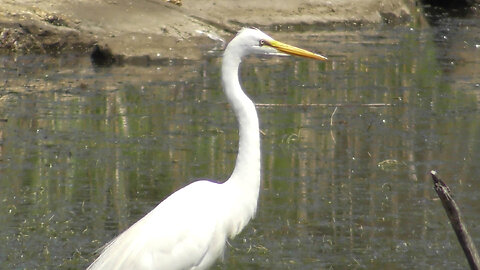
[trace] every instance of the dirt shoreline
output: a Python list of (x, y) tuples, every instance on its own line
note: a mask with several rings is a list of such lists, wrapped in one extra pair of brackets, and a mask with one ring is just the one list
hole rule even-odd
[(211, 1), (189, 0), (176, 1), (154, 0), (139, 0), (135, 1), (119, 0), (66, 0), (62, 1), (40, 0), (0, 0), (0, 53), (46, 53), (53, 54), (67, 52), (91, 53), (95, 50), (116, 61), (125, 61), (133, 59), (147, 61), (165, 58), (195, 59), (201, 57), (204, 50), (195, 45), (203, 41), (213, 47), (222, 47), (226, 41), (243, 26), (253, 26), (270, 29), (306, 26), (314, 28), (334, 24), (380, 24), (385, 23), (404, 24), (410, 22), (415, 9), (415, 2), (411, 0), (398, 1), (390, 0), (364, 0), (355, 2), (344, 0), (329, 1), (325, 0), (297, 0), (285, 1), (280, 4), (277, 0)]

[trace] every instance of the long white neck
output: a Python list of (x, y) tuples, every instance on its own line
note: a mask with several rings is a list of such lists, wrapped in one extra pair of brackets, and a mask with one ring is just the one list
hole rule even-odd
[(259, 125), (258, 118), (254, 103), (248, 97), (241, 88), (238, 75), (241, 58), (238, 54), (234, 53), (227, 47), (223, 57), (222, 70), (222, 79), (225, 93), (237, 119), (239, 126), (239, 148), (235, 167), (233, 172), (226, 184), (232, 186), (241, 197), (241, 203), (243, 208), (247, 208), (249, 213), (245, 213), (243, 224), (238, 224), (242, 228), (254, 214), (256, 209), (260, 185), (260, 168), (261, 164), (260, 157), (260, 148)]

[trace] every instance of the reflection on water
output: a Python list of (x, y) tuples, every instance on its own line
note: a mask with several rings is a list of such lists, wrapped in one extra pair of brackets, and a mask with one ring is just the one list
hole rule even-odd
[[(480, 40), (472, 34), (472, 25), (467, 31), (459, 21), (455, 33), (458, 42), (442, 41), (435, 29), (416, 30), (407, 28), (367, 29), (359, 31), (287, 34), (281, 39), (315, 50), (318, 46), (332, 61), (321, 63), (297, 58), (248, 59), (241, 69), (244, 87), (257, 103), (278, 105), (260, 107), (263, 159), (263, 183), (257, 217), (227, 248), (224, 263), (218, 263), (215, 269), (334, 269), (357, 268), (380, 269), (464, 269), (467, 265), (439, 201), (435, 197), (428, 171), (434, 168), (450, 184), (462, 209), (474, 240), (480, 242), (479, 188), (480, 131), (479, 100)], [(8, 269), (80, 269), (93, 260), (93, 252), (145, 214), (170, 193), (196, 179), (226, 179), (233, 167), (237, 146), (237, 126), (219, 86), (219, 55), (207, 55), (203, 61), (189, 63), (172, 61), (164, 66), (92, 68), (87, 59), (70, 56), (53, 59), (43, 56), (3, 57), (0, 96), (0, 241), (0, 262)]]

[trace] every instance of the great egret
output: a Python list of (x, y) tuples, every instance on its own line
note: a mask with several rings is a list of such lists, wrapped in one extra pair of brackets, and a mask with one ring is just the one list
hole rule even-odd
[(181, 269), (205, 269), (212, 265), (222, 254), (228, 237), (232, 238), (240, 232), (254, 215), (256, 210), (260, 185), (260, 142), (258, 117), (254, 104), (242, 90), (238, 77), (239, 66), (243, 57), (249, 54), (278, 55), (290, 54), (325, 61), (326, 57), (276, 41), (258, 29), (244, 28), (238, 34), (228, 45), (223, 55), (222, 71), (222, 79), (225, 93), (238, 121), (239, 127), (239, 148), (235, 166), (232, 174), (228, 180), (221, 184), (205, 180), (198, 181), (186, 186), (172, 194), (145, 216), (105, 246), (99, 257), (87, 269), (104, 269), (108, 270), (121, 269), (166, 269), (170, 270)]

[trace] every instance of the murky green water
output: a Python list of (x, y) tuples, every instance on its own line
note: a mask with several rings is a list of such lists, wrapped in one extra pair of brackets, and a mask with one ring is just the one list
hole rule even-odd
[[(224, 263), (217, 263), (216, 269), (466, 269), (467, 263), (435, 193), (428, 172), (435, 168), (454, 191), (474, 240), (480, 245), (480, 150), (480, 44), (478, 19), (446, 20), (434, 28), (414, 29), (402, 27), (274, 34), (284, 41), (324, 53), (330, 57), (330, 62), (322, 63), (296, 58), (248, 59), (242, 67), (243, 86), (257, 103), (261, 120), (263, 161), (263, 183), (257, 216), (227, 248)], [(204, 60), (172, 62), (162, 66), (93, 68), (87, 58), (34, 56), (2, 57), (0, 92), (0, 254), (0, 263), (4, 269), (82, 269), (94, 259), (93, 252), (145, 214), (169, 194), (196, 179), (205, 178), (222, 180), (228, 177), (233, 167), (237, 146), (237, 125), (220, 89), (219, 52), (206, 53)]]

